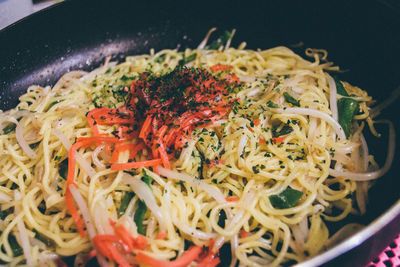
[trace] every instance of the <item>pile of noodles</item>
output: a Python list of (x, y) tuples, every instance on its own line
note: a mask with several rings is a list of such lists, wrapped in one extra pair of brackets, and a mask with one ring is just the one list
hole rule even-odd
[[(76, 255), (76, 265), (93, 249), (92, 239), (95, 235), (114, 234), (109, 219), (125, 226), (133, 236), (139, 236), (133, 219), (142, 199), (147, 207), (143, 222), (147, 244), (144, 253), (158, 259), (171, 260), (182, 255), (188, 244), (208, 247), (211, 239), (215, 240), (214, 250), (219, 250), (225, 242), (230, 244), (232, 259), (231, 266), (260, 266), (299, 262), (320, 252), (358, 226), (351, 224), (336, 235), (328, 230), (327, 223), (340, 221), (350, 214), (362, 214), (366, 211), (367, 193), (373, 179), (380, 177), (389, 169), (393, 156), (394, 131), (390, 122), (381, 121), (389, 125), (389, 145), (387, 161), (380, 169), (369, 152), (362, 132), (366, 125), (377, 135), (369, 107), (373, 102), (366, 92), (346, 82), (342, 82), (349, 96), (359, 102), (359, 109), (352, 122), (351, 133), (347, 136), (339, 123), (337, 102), (340, 97), (334, 80), (326, 71), (338, 71), (337, 67), (326, 61), (326, 51), (306, 49), (313, 61), (307, 61), (283, 46), (265, 50), (246, 50), (244, 43), (237, 48), (221, 47), (217, 50), (206, 50), (204, 41), (198, 49), (181, 52), (174, 50), (150, 51), (149, 55), (130, 56), (122, 63), (108, 62), (92, 72), (74, 71), (67, 73), (52, 87), (30, 86), (15, 109), (0, 113), (0, 216), (0, 261), (13, 266), (20, 264), (54, 266), (59, 258)], [(104, 145), (79, 149), (76, 158), (75, 185), (70, 188), (79, 211), (83, 216), (88, 234), (81, 238), (65, 203), (66, 181), (59, 172), (71, 146), (77, 138), (93, 136), (85, 114), (97, 106), (120, 107), (124, 105), (124, 97), (118, 90), (130, 85), (144, 70), (162, 75), (174, 69), (182, 59), (192, 56), (193, 60), (185, 66), (207, 69), (217, 64), (229, 65), (240, 80), (241, 86), (229, 93), (238, 100), (227, 116), (204, 128), (195, 129), (180, 154), (172, 160), (170, 170), (162, 167), (133, 169), (128, 173), (107, 168), (110, 155)], [(289, 188), (302, 192), (301, 198), (290, 208), (281, 208), (273, 206), (270, 196), (279, 194)], [(126, 192), (135, 192), (124, 212), (120, 213), (121, 201)], [(292, 129), (278, 142), (273, 142), (273, 131), (281, 131), (284, 127)], [(141, 179), (144, 172), (153, 179), (150, 190)], [(115, 126), (98, 126), (103, 134), (111, 135)], [(296, 106), (287, 102), (284, 96), (285, 91), (298, 101)], [(138, 161), (147, 160), (147, 152), (140, 152), (134, 158)], [(128, 152), (119, 154), (119, 162), (126, 162), (129, 156)], [(107, 265), (107, 261), (98, 254), (100, 264)], [(165, 238), (157, 238), (161, 231), (165, 232)], [(14, 252), (17, 244), (20, 253)]]

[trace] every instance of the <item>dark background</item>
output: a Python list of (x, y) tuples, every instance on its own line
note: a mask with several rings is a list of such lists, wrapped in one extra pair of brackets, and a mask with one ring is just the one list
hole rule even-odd
[[(328, 59), (345, 70), (339, 77), (366, 90), (379, 102), (389, 97), (392, 91), (400, 85), (399, 51), (400, 37), (400, 4), (396, 1), (383, 0), (379, 1), (277, 1), (106, 1), (68, 1), (33, 15), (5, 29), (0, 32), (0, 109), (6, 110), (17, 105), (18, 98), (31, 84), (52, 85), (67, 71), (77, 69), (90, 70), (102, 63), (105, 57), (111, 55), (114, 59), (123, 60), (124, 56), (147, 53), (154, 47), (156, 51), (166, 48), (195, 48), (204, 37), (205, 33), (214, 26), (220, 29), (237, 29), (233, 42), (233, 47), (245, 40), (251, 49), (266, 49), (274, 46), (283, 45), (290, 47), (301, 55), (306, 47), (327, 49), (329, 53)], [(368, 223), (388, 209), (399, 197), (399, 162), (397, 154), (393, 168), (384, 178), (379, 180), (371, 192), (368, 213), (361, 221)], [(362, 265), (370, 260), (380, 252), (400, 230), (393, 222), (377, 235), (364, 244), (358, 252), (351, 252), (338, 259), (345, 265)], [(386, 137), (368, 139), (371, 151), (376, 155), (379, 163), (383, 165), (386, 153)], [(399, 100), (380, 116), (393, 120), (399, 133)], [(305, 45), (300, 48), (294, 48), (300, 41)]]

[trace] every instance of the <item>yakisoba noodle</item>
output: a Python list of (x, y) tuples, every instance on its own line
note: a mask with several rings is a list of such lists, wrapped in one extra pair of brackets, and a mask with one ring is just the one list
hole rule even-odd
[[(354, 224), (346, 226), (335, 235), (327, 228), (327, 223), (343, 220), (349, 214), (365, 213), (369, 180), (378, 178), (389, 169), (394, 149), (389, 147), (386, 165), (380, 170), (368, 150), (362, 131), (367, 124), (376, 135), (369, 107), (373, 102), (366, 92), (348, 83), (333, 79), (326, 71), (338, 71), (337, 67), (326, 61), (327, 51), (307, 49), (305, 53), (314, 60), (308, 62), (284, 46), (265, 50), (245, 50), (243, 43), (238, 49), (220, 46), (218, 50), (206, 50), (206, 39), (196, 50), (165, 50), (147, 55), (127, 57), (124, 63), (107, 62), (93, 72), (73, 71), (66, 74), (52, 87), (30, 86), (16, 108), (2, 113), (0, 119), (1, 183), (0, 192), (1, 214), (0, 261), (10, 265), (57, 265), (63, 257), (77, 255), (75, 263), (83, 262), (96, 255), (100, 265), (105, 266), (112, 262), (157, 266), (163, 261), (171, 261), (178, 266), (214, 266), (219, 263), (218, 252), (223, 244), (230, 244), (232, 256), (231, 266), (271, 266), (299, 262), (324, 250), (340, 235), (359, 226)], [(147, 113), (151, 106), (138, 103), (150, 96), (163, 95), (162, 90), (151, 94), (145, 86), (160, 83), (163, 87), (173, 84), (171, 77), (186, 78), (191, 84), (180, 97), (188, 97), (188, 91), (204, 90), (194, 98), (202, 104), (192, 111), (202, 113), (206, 121), (188, 126), (186, 132), (172, 131), (182, 125), (172, 125), (178, 117), (165, 127), (167, 119), (160, 119), (154, 131), (165, 130), (177, 145), (165, 148), (162, 138), (144, 134), (146, 114), (154, 121), (157, 115)], [(87, 141), (89, 137), (117, 139), (125, 128), (125, 141)], [(123, 168), (132, 163), (158, 161), (155, 165)], [(357, 106), (353, 113), (343, 109), (346, 101)], [(73, 219), (66, 194), (79, 215)], [(207, 89), (209, 80), (219, 91), (215, 95)], [(68, 156), (74, 156), (75, 168), (68, 166)], [(394, 142), (393, 128), (389, 122), (390, 143)], [(106, 110), (112, 115), (95, 115), (98, 110)], [(169, 88), (171, 96), (182, 88)], [(182, 110), (173, 109), (175, 116), (182, 116)], [(202, 97), (208, 94), (212, 97), (201, 103)], [(158, 98), (158, 105), (170, 100)], [(77, 221), (86, 228), (79, 230)], [(71, 174), (74, 183), (67, 182)]]

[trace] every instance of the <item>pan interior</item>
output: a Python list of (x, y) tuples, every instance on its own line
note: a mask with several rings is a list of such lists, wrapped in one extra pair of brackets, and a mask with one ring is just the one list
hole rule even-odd
[[(121, 62), (125, 56), (147, 53), (153, 47), (156, 51), (166, 48), (195, 48), (209, 29), (215, 26), (221, 29), (238, 29), (233, 42), (233, 47), (245, 40), (251, 49), (265, 49), (280, 45), (287, 46), (303, 56), (305, 47), (328, 49), (329, 54), (328, 59), (347, 71), (340, 74), (340, 78), (358, 86), (365, 90), (376, 99), (378, 103), (390, 97), (391, 93), (400, 83), (398, 65), (400, 61), (398, 28), (400, 20), (398, 10), (392, 8), (384, 1), (370, 1), (360, 4), (355, 1), (334, 1), (321, 3), (320, 1), (272, 1), (258, 2), (227, 1), (205, 1), (194, 3), (187, 1), (154, 1), (150, 4), (145, 1), (119, 1), (111, 3), (107, 1), (68, 1), (38, 13), (0, 32), (0, 42), (3, 46), (0, 50), (0, 109), (5, 110), (12, 108), (17, 104), (18, 98), (30, 84), (52, 85), (66, 72), (77, 69), (90, 70), (101, 64), (108, 55)], [(400, 180), (396, 177), (400, 167), (400, 158), (396, 156), (392, 168), (386, 176), (378, 180), (370, 192), (370, 202), (366, 216), (360, 218), (362, 223), (368, 224), (387, 210), (399, 197)], [(386, 139), (366, 136), (371, 152), (382, 166), (386, 153)], [(391, 119), (395, 124), (396, 130), (400, 133), (398, 117), (400, 105), (396, 104), (385, 110), (381, 117)], [(386, 130), (382, 128), (383, 137)]]

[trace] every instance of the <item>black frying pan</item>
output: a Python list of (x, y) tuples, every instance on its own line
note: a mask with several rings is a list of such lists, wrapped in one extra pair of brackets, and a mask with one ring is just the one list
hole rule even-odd
[[(150, 3), (143, 1), (98, 1), (68, 1), (42, 11), (0, 31), (0, 109), (6, 110), (15, 106), (19, 97), (30, 84), (53, 85), (64, 72), (74, 69), (90, 70), (102, 63), (105, 57), (110, 55), (115, 59), (121, 60), (127, 55), (147, 53), (151, 47), (160, 50), (166, 48), (195, 48), (210, 28), (215, 26), (221, 29), (238, 29), (233, 42), (233, 47), (246, 40), (250, 49), (264, 49), (280, 45), (289, 46), (301, 54), (306, 47), (328, 49), (329, 58), (348, 72), (340, 74), (340, 78), (367, 90), (378, 102), (390, 97), (391, 91), (400, 85), (400, 53), (398, 48), (400, 43), (400, 18), (399, 5), (389, 0), (373, 1), (259, 1), (154, 1)], [(358, 220), (372, 226), (343, 246), (322, 255), (306, 265), (320, 265), (324, 263), (335, 266), (339, 263), (346, 266), (364, 266), (386, 246), (400, 231), (400, 203), (395, 204), (400, 195), (400, 161), (397, 155), (392, 169), (387, 175), (378, 181), (370, 193), (371, 201), (366, 215)], [(373, 154), (377, 155), (378, 161), (383, 164), (386, 144), (384, 139), (369, 138), (369, 145)], [(381, 116), (392, 119), (399, 134), (400, 99)], [(301, 42), (305, 43), (303, 47), (295, 46)]]

